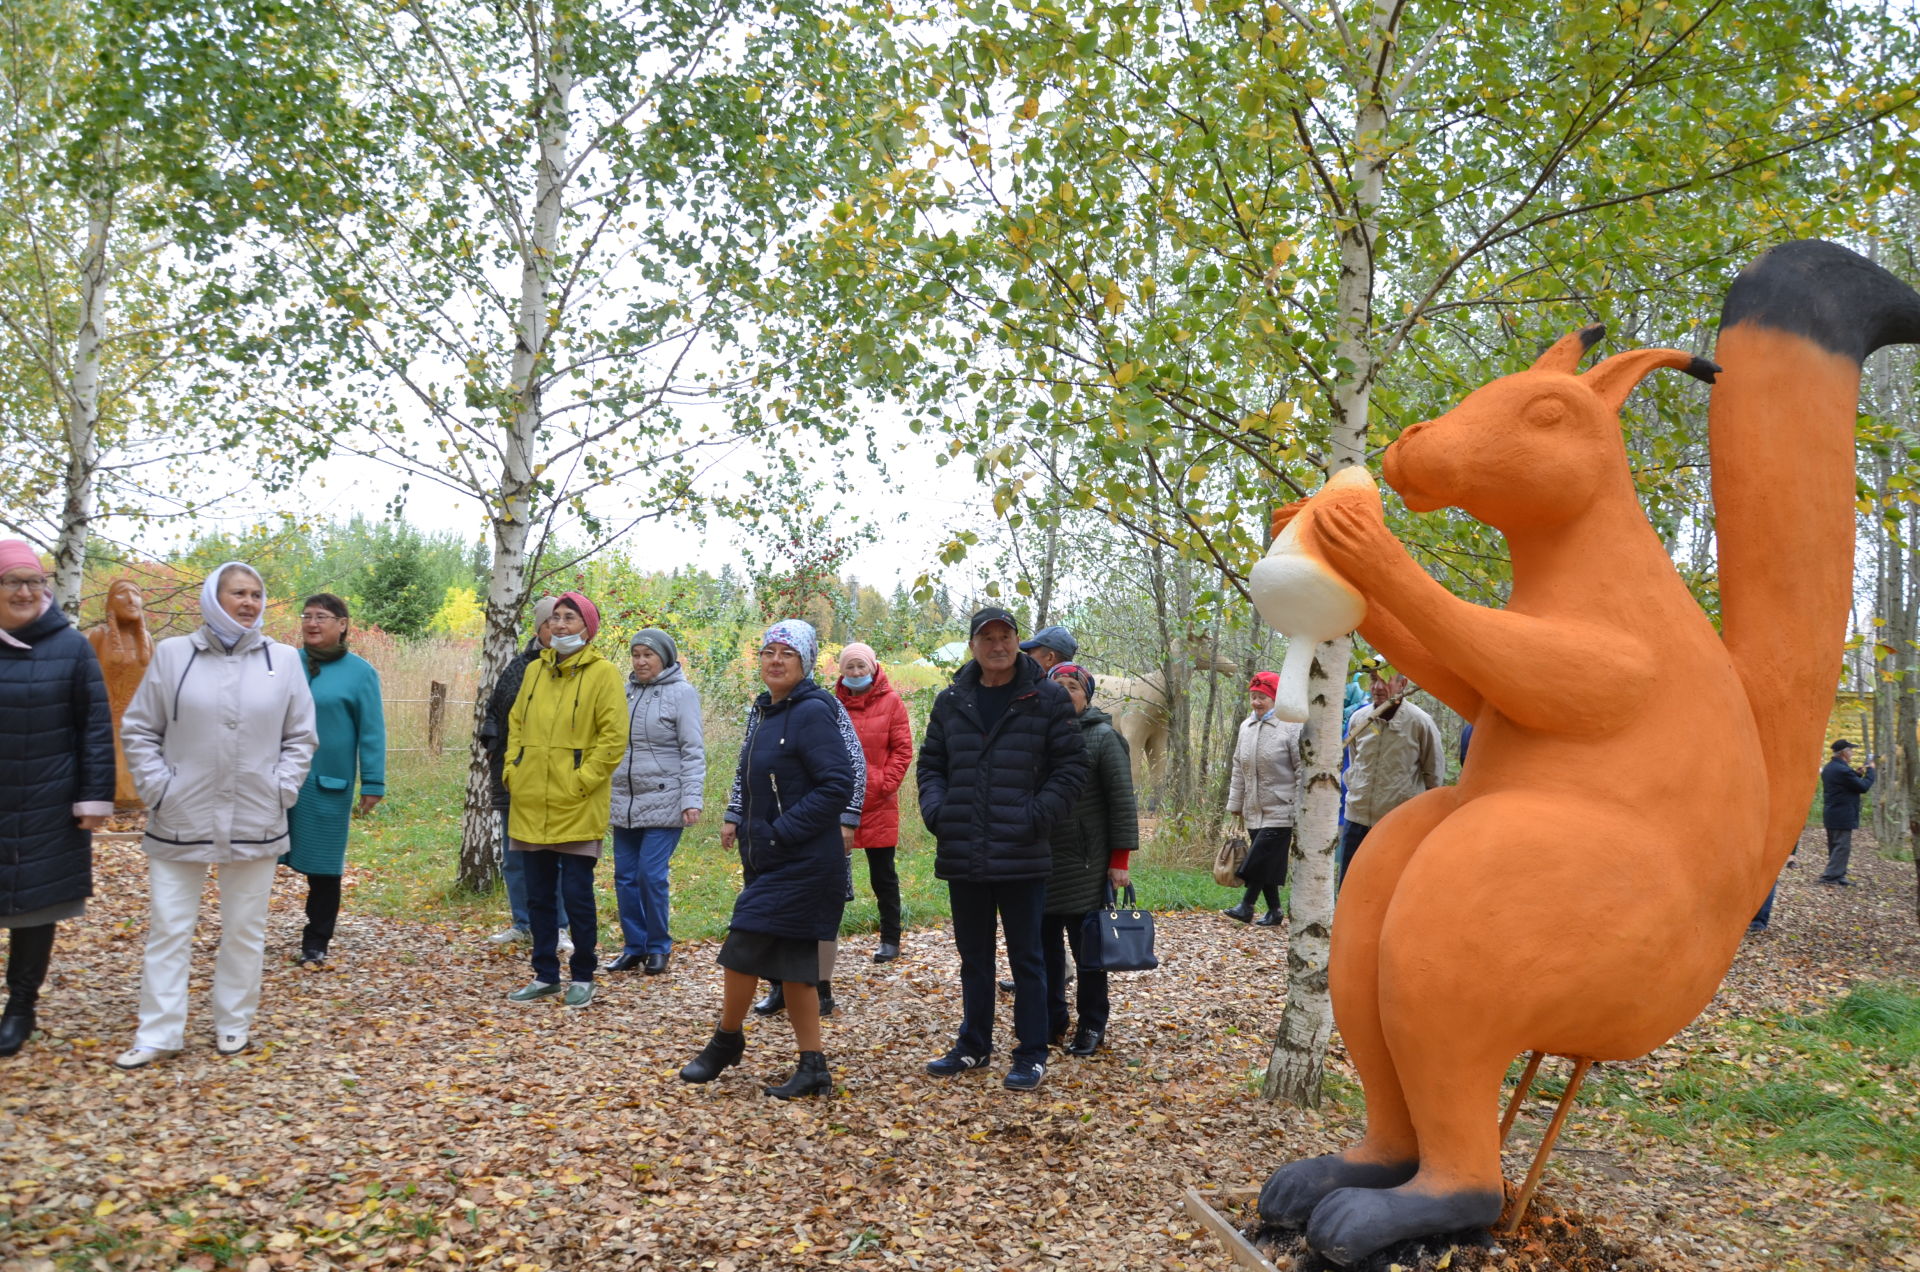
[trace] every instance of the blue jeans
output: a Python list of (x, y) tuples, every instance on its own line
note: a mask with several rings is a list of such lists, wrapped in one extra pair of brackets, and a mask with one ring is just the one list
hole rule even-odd
[(1769, 925), (1777, 890), (1777, 884), (1769, 892), (1759, 910), (1750, 922), (1750, 927), (1764, 928)]
[(963, 1017), (956, 1045), (967, 1055), (982, 1057), (991, 1055), (997, 986), (995, 947), (996, 917), (1004, 934), (1015, 991), (1014, 1004), (1015, 1061), (1045, 1062), (1048, 1051), (1047, 977), (1042, 939), (1042, 921), (1046, 890), (1045, 879), (1010, 883), (980, 883), (948, 881), (955, 943), (961, 962)]
[(570, 962), (570, 979), (576, 982), (592, 982), (597, 962), (597, 920), (592, 876), (597, 862), (593, 857), (549, 851), (511, 852), (507, 855), (521, 857), (527, 881), (532, 951), (531, 959), (535, 979), (553, 984), (561, 980), (557, 955), (558, 922), (561, 912), (550, 898), (556, 889), (563, 899), (564, 912), (569, 918), (574, 947)]
[(1338, 868), (1336, 883), (1336, 895), (1350, 867), (1352, 861), (1371, 829), (1370, 825), (1363, 825), (1349, 821), (1344, 825), (1341, 835)]
[[(528, 907), (523, 855), (506, 848), (502, 853), (500, 868), (508, 899), (512, 927), (531, 932), (531, 922)], [(556, 884), (554, 896), (556, 909), (560, 914), (565, 915), (565, 900)], [(505, 815), (501, 814), (501, 822), (504, 836)], [(561, 930), (567, 930), (563, 923)]]
[(683, 834), (683, 827), (612, 828), (614, 859), (614, 882), (625, 953), (634, 955), (669, 954), (672, 944), (669, 929), (669, 862)]

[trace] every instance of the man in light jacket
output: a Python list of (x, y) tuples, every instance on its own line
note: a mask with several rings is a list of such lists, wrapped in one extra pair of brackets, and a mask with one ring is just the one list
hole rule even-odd
[(1349, 719), (1345, 745), (1351, 760), (1346, 775), (1346, 824), (1342, 832), (1339, 883), (1343, 881), (1357, 850), (1373, 826), (1390, 811), (1419, 793), (1443, 785), (1445, 774), (1444, 740), (1431, 716), (1406, 698), (1412, 687), (1404, 674), (1386, 675), (1378, 668), (1370, 670), (1370, 703), (1357, 709)]
[(298, 651), (264, 635), (265, 596), (259, 573), (235, 561), (209, 575), (201, 594), (202, 626), (192, 634), (162, 640), (122, 719), (122, 743), (130, 774), (148, 812), (143, 848), (149, 857), (152, 894), (135, 1045), (115, 1060), (120, 1068), (137, 1069), (177, 1053), (184, 1045), (192, 941), (208, 866), (218, 869), (220, 936), (211, 999), (217, 1051), (224, 1056), (247, 1050), (259, 1000), (269, 897), (278, 859), (289, 847), (287, 811), (297, 800), (317, 745), (314, 704)]

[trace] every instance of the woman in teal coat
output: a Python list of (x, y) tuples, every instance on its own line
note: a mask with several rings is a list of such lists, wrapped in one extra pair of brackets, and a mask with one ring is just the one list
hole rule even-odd
[(346, 650), (350, 618), (346, 601), (328, 592), (308, 597), (301, 613), (302, 659), (314, 701), (318, 746), (296, 804), (288, 813), (291, 850), (282, 860), (308, 879), (307, 919), (298, 960), (304, 965), (323, 967), (337, 920), (357, 767), (360, 787), (358, 813), (368, 813), (384, 796), (386, 741), (379, 674), (368, 662)]

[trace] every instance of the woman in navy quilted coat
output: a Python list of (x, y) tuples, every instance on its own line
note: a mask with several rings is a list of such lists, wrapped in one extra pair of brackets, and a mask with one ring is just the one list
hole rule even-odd
[(0, 928), (9, 929), (6, 1003), (0, 1018), (0, 1057), (17, 1053), (35, 1029), (38, 996), (49, 967), (57, 921), (78, 917), (92, 891), (91, 832), (104, 824), (113, 807), (115, 768), (112, 724), (106, 688), (92, 647), (53, 603), (39, 558), (26, 542), (0, 540)]
[(841, 835), (840, 820), (856, 790), (855, 773), (841, 725), (844, 714), (835, 697), (812, 680), (818, 645), (814, 629), (802, 620), (787, 620), (771, 626), (762, 642), (758, 664), (766, 690), (754, 702), (740, 754), (737, 803), (732, 800), (721, 831), (723, 846), (740, 850), (745, 883), (733, 910), (729, 933), (717, 957), (724, 971), (721, 1021), (704, 1050), (679, 1073), (685, 1082), (708, 1083), (742, 1059), (745, 1043), (742, 1026), (760, 978), (780, 982), (800, 1055), (795, 1073), (784, 1083), (764, 1089), (782, 1100), (833, 1088), (821, 1044), (818, 991), (820, 942), (836, 938), (847, 890), (849, 842)]

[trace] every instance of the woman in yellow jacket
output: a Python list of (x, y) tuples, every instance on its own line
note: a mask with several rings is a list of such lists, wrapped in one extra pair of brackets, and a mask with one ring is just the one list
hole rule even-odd
[[(601, 625), (597, 608), (581, 593), (567, 591), (555, 603), (551, 620), (552, 642), (528, 668), (510, 713), (503, 777), (511, 796), (507, 848), (521, 854), (527, 883), (534, 981), (508, 994), (509, 1001), (529, 1002), (561, 994), (566, 1007), (584, 1007), (593, 1000), (598, 933), (592, 875), (610, 825), (611, 775), (627, 750), (629, 719), (622, 673), (589, 646)], [(565, 905), (574, 945), (570, 960), (570, 984), (562, 990), (557, 950), (559, 923), (555, 885)]]

